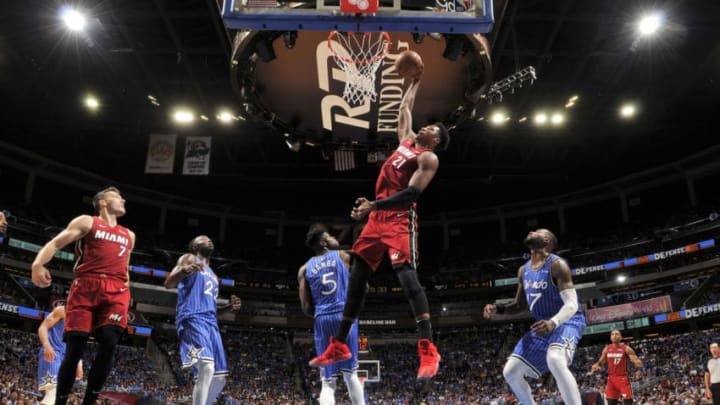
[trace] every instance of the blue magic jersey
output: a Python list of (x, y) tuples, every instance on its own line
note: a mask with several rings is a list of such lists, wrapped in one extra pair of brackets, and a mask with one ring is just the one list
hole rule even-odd
[[(184, 320), (191, 317), (198, 317), (208, 318), (215, 322), (217, 318), (217, 306), (216, 301), (218, 296), (219, 288), (218, 280), (215, 274), (208, 265), (203, 265), (203, 270), (200, 272), (194, 272), (189, 274), (180, 281), (177, 288), (178, 292), (176, 311), (176, 321), (179, 323)], [(203, 261), (196, 259), (199, 264)]]
[(305, 276), (310, 289), (315, 307), (315, 316), (340, 312), (342, 312), (346, 298), (348, 286), (349, 272), (338, 250), (333, 250), (321, 255), (313, 257), (307, 261)]
[[(540, 269), (533, 269), (530, 260), (524, 265), (523, 278), (523, 286), (527, 302), (530, 310), (536, 320), (544, 320), (549, 319), (558, 313), (563, 304), (559, 291), (552, 277), (551, 270), (552, 263), (558, 260), (562, 260), (558, 255), (550, 254)], [(582, 313), (580, 308), (576, 314)], [(580, 305), (578, 302), (578, 309)]]

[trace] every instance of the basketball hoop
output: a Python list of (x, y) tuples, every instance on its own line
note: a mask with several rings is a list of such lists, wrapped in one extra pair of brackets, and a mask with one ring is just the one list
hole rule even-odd
[(375, 81), (376, 73), (382, 61), (389, 52), (392, 43), (390, 36), (387, 32), (344, 33), (337, 31), (331, 31), (328, 37), (328, 46), (336, 63), (346, 73), (346, 82), (342, 98), (351, 104), (360, 104), (369, 98), (373, 103), (376, 99), (376, 88)]

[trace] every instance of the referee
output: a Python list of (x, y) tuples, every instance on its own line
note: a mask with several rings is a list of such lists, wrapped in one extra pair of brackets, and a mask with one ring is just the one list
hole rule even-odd
[(709, 347), (712, 357), (708, 360), (707, 369), (704, 376), (706, 390), (705, 394), (708, 399), (712, 399), (714, 405), (720, 405), (720, 347), (717, 342), (712, 342)]

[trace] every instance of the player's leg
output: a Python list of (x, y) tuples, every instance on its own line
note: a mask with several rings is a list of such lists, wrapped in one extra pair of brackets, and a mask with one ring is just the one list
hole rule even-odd
[(197, 372), (197, 378), (194, 385), (192, 395), (193, 401), (193, 405), (206, 405), (208, 400), (208, 396), (214, 373), (214, 362), (206, 359), (200, 359), (194, 364)]
[(585, 325), (585, 321), (571, 319), (567, 322), (559, 326), (553, 331), (548, 339), (549, 346), (546, 359), (548, 367), (555, 379), (564, 402), (568, 404), (581, 403), (581, 397), (577, 383), (568, 366), (572, 361), (577, 344), (580, 339), (582, 331)]
[(52, 405), (55, 403), (56, 395), (56, 388), (57, 387), (53, 386), (42, 391), (44, 395), (41, 401), (40, 402), (41, 405)]
[(364, 405), (364, 399), (363, 386), (359, 379), (357, 374), (358, 362), (358, 333), (359, 324), (357, 320), (353, 325), (348, 336), (347, 343), (353, 356), (349, 359), (335, 364), (342, 373), (352, 405)]
[(321, 392), (319, 396), (318, 401), (320, 405), (335, 405), (335, 397), (336, 381), (335, 377), (328, 379), (322, 378)]
[(39, 353), (38, 366), (38, 390), (43, 393), (43, 397), (41, 401), (41, 405), (53, 405), (55, 402), (57, 386), (57, 375), (64, 355), (60, 353), (56, 353), (54, 361), (49, 362), (44, 359), (44, 349), (41, 349)]
[(212, 334), (213, 341), (214, 372), (208, 391), (206, 405), (212, 405), (212, 404), (221, 392), (226, 383), (226, 376), (228, 372), (224, 349), (220, 332), (215, 324), (214, 331)]
[(97, 284), (94, 291), (98, 303), (94, 308), (94, 321), (93, 325), (95, 341), (98, 345), (98, 350), (92, 365), (88, 373), (87, 386), (82, 405), (93, 405), (100, 393), (112, 368), (115, 349), (127, 327), (127, 322), (130, 299), (130, 291), (126, 284), (121, 280), (109, 278), (101, 278), (93, 281)]
[(65, 405), (72, 390), (76, 375), (77, 365), (83, 354), (93, 326), (93, 314), (92, 309), (96, 304), (98, 287), (95, 281), (85, 278), (78, 278), (73, 283), (66, 304), (66, 311), (64, 339), (66, 343), (66, 351), (58, 372), (55, 405)]
[(95, 332), (95, 339), (98, 344), (98, 349), (94, 360), (88, 374), (86, 390), (82, 405), (94, 405), (101, 391), (112, 368), (115, 349), (125, 329), (112, 325), (106, 325), (98, 328)]
[[(88, 333), (75, 331), (66, 333), (64, 338), (66, 343), (66, 351), (58, 372), (57, 381), (55, 405), (65, 405), (67, 402), (74, 383), (78, 363), (82, 357), (89, 337)], [(70, 316), (69, 313), (66, 317), (66, 327), (69, 322)]]
[(526, 380), (526, 376), (534, 375), (534, 371), (524, 362), (520, 358), (512, 356), (508, 358), (503, 370), (503, 377), (511, 389), (522, 405), (535, 405), (535, 401), (533, 400), (530, 386)]
[(407, 217), (394, 218), (389, 225), (393, 229), (390, 233), (394, 237), (382, 239), (389, 247), (388, 251), (398, 280), (407, 298), (412, 311), (419, 331), (418, 352), (420, 359), (420, 366), (417, 374), (417, 378), (431, 378), (437, 373), (441, 358), (432, 340), (432, 326), (430, 318), (430, 309), (426, 293), (417, 276), (417, 260), (418, 256), (417, 241), (417, 221), (414, 211), (410, 210)]
[(363, 385), (358, 378), (357, 371), (353, 370), (354, 371), (343, 371), (343, 378), (345, 383), (347, 387), (349, 397), (352, 405), (364, 405), (364, 394)]
[(358, 318), (361, 311), (364, 305), (368, 289), (368, 283), (373, 272), (373, 268), (361, 257), (356, 256), (353, 261), (349, 278), (347, 297), (343, 312), (343, 316), (336, 334), (334, 337), (338, 340), (345, 342), (354, 323)]

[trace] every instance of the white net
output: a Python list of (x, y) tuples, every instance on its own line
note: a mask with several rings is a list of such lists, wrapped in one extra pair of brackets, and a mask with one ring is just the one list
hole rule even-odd
[(334, 30), (328, 37), (328, 45), (336, 63), (346, 73), (346, 82), (342, 98), (351, 104), (357, 104), (364, 103), (367, 98), (374, 102), (377, 97), (375, 79), (377, 70), (390, 49), (391, 41), (389, 34), (385, 32), (350, 33), (343, 33)]

